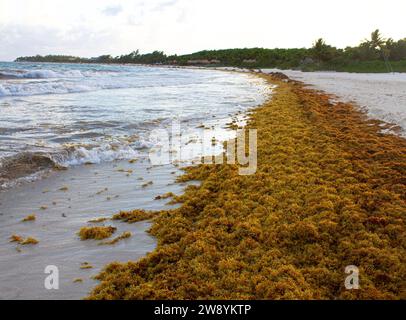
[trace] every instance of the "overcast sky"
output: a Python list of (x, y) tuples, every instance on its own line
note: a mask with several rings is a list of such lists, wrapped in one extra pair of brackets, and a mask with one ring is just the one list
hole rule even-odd
[(0, 0), (0, 61), (12, 60), (19, 56), (41, 54), (66, 54), (89, 57), (104, 54), (120, 55), (138, 49), (142, 52), (162, 50), (169, 54), (176, 53), (181, 54), (206, 49), (213, 49), (243, 47), (309, 47), (316, 38), (323, 37), (329, 43), (339, 47), (350, 45), (356, 45), (376, 28), (380, 28), (383, 35), (397, 39), (406, 37), (406, 0), (339, 0), (335, 1), (317, 0), (174, 0)]

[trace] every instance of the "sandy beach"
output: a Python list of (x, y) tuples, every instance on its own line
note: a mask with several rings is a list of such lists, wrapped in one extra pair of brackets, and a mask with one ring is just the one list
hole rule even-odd
[(263, 72), (267, 73), (275, 71), (280, 71), (287, 75), (292, 79), (301, 81), (314, 88), (335, 96), (332, 100), (347, 102), (352, 102), (357, 105), (363, 110), (372, 118), (381, 120), (387, 123), (393, 124), (395, 132), (399, 133), (406, 138), (406, 73), (369, 73), (371, 74), (361, 73), (331, 72), (305, 72), (289, 70), (267, 69), (262, 69)]
[[(359, 167), (359, 163), (351, 163), (351, 154), (384, 148), (396, 163), (390, 176), (378, 176), (388, 163), (378, 157), (371, 165), (378, 170), (378, 175), (362, 183), (369, 189), (378, 178), (389, 197), (380, 204), (394, 210), (393, 215), (384, 218), (382, 210), (369, 216), (362, 213), (363, 224), (359, 228), (366, 245), (374, 248), (377, 244), (369, 242), (368, 237), (378, 234), (385, 238), (388, 231), (365, 228), (370, 219), (387, 219), (386, 224), (399, 229), (403, 201), (399, 193), (403, 187), (395, 175), (404, 161), (403, 155), (391, 151), (394, 145), (403, 150), (404, 140), (390, 134), (383, 134), (384, 123), (367, 119), (351, 104), (341, 104), (349, 98), (337, 90), (335, 96), (322, 95), (283, 78), (259, 75), (269, 81), (269, 94), (275, 90), (276, 97), (250, 112), (251, 118), (240, 112), (226, 118), (201, 120), (204, 127), (212, 129), (217, 144), (199, 154), (192, 150), (202, 150), (202, 141), (195, 131), (189, 132), (184, 147), (186, 153), (203, 155), (222, 153), (222, 144), (236, 135), (227, 124), (252, 127), (258, 128), (260, 145), (259, 175), (245, 178), (234, 175), (235, 166), (193, 166), (184, 173), (180, 168), (192, 164), (191, 160), (180, 164), (152, 165), (146, 156), (134, 161), (120, 160), (94, 165), (81, 165), (60, 171), (51, 171), (38, 180), (0, 191), (0, 238), (4, 240), (0, 250), (0, 261), (4, 271), (0, 278), (0, 287), (3, 299), (79, 299), (84, 297), (113, 299), (134, 298), (141, 299), (202, 298), (213, 297), (246, 299), (255, 296), (265, 298), (333, 298), (342, 294), (344, 298), (396, 297), (400, 292), (376, 287), (372, 283), (360, 297), (331, 289), (345, 260), (329, 243), (346, 229), (340, 227), (349, 217), (334, 204), (362, 211), (365, 207), (351, 207), (350, 203), (363, 202), (367, 194), (358, 190), (358, 183), (366, 178), (355, 171), (347, 171), (352, 166)], [(270, 255), (277, 261), (277, 271), (289, 275), (287, 281), (299, 282), (307, 291), (279, 291), (278, 287), (289, 284), (267, 279), (274, 273), (263, 275), (262, 283), (268, 283), (270, 288), (235, 290), (228, 286), (244, 286), (251, 268)], [(133, 235), (113, 245), (101, 245), (97, 240), (81, 241), (77, 233), (82, 227), (95, 225), (117, 227), (116, 236), (127, 231)], [(333, 269), (320, 265), (329, 282), (322, 291), (316, 292), (311, 281), (307, 282), (301, 277), (313, 278), (312, 272), (300, 264), (312, 263), (322, 256), (330, 257), (335, 264)], [(94, 218), (109, 218), (117, 212), (143, 208), (155, 212), (154, 219), (130, 224), (113, 220), (89, 223)], [(60, 266), (60, 290), (50, 290), (44, 288), (44, 268), (48, 265)], [(341, 126), (354, 125), (353, 132), (344, 134), (361, 141), (353, 143), (363, 149), (355, 151), (341, 136)], [(8, 241), (12, 234), (38, 239), (39, 244), (24, 246)], [(342, 110), (333, 116), (349, 113), (349, 118), (338, 120), (323, 118), (328, 106)], [(181, 196), (177, 205), (168, 205), (169, 199), (154, 200), (169, 191)], [(135, 268), (150, 280), (134, 279), (128, 275)], [(288, 241), (306, 247), (304, 256), (294, 251)], [(124, 278), (137, 289), (133, 292), (120, 287)], [(162, 269), (155, 270), (153, 259), (161, 260)], [(347, 196), (346, 187), (356, 192), (356, 199)], [(315, 209), (309, 205), (313, 198), (322, 203)], [(307, 212), (303, 221), (298, 210), (300, 204)], [(35, 214), (35, 221), (21, 222), (29, 214)], [(379, 244), (384, 255), (386, 246), (391, 247), (389, 236), (385, 245)], [(200, 282), (200, 271), (219, 280), (209, 277)], [(279, 261), (282, 252), (289, 256), (287, 262)], [(293, 215), (286, 226), (286, 209)], [(197, 189), (184, 189), (189, 184), (202, 186)], [(229, 284), (224, 289), (221, 277), (226, 277)], [(235, 273), (240, 268), (247, 270), (240, 277)], [(154, 292), (145, 291), (145, 286), (155, 286)], [(400, 260), (401, 249), (396, 249), (395, 257)], [(380, 267), (371, 277), (386, 271)], [(221, 268), (230, 268), (230, 274), (224, 274)], [(161, 274), (170, 282), (160, 283)], [(227, 225), (230, 233), (224, 233), (222, 225)], [(187, 283), (199, 282), (199, 289)], [(316, 137), (312, 126), (319, 127)], [(282, 235), (281, 244), (273, 243)], [(320, 109), (308, 111), (320, 103)], [(298, 101), (304, 101), (302, 107), (297, 107)], [(240, 187), (231, 187), (231, 180)], [(262, 185), (258, 177), (268, 182)], [(342, 185), (330, 185), (342, 180)], [(371, 262), (363, 260), (364, 267)], [(178, 282), (183, 275), (187, 280)], [(173, 280), (177, 285), (168, 287)], [(288, 202), (291, 197), (297, 204)], [(270, 196), (260, 197), (261, 192)], [(237, 247), (238, 257), (233, 256)], [(167, 264), (167, 258), (175, 263)], [(303, 179), (296, 171), (308, 178)], [(82, 269), (83, 264), (92, 266)], [(371, 197), (380, 197), (378, 192)], [(269, 206), (274, 213), (269, 215)]]

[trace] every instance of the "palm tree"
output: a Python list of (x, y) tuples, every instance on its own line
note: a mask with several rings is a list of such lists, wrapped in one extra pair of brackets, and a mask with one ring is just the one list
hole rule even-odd
[(393, 70), (388, 58), (390, 54), (388, 43), (389, 45), (391, 39), (384, 39), (381, 35), (379, 29), (377, 29), (371, 33), (371, 38), (370, 40), (366, 40), (365, 42), (371, 50), (378, 51), (380, 52), (385, 62), (385, 64), (389, 72), (393, 72)]
[(371, 33), (371, 39), (369, 42), (371, 48), (374, 49), (378, 49), (382, 50), (382, 48), (384, 45), (386, 40), (381, 36), (379, 29), (376, 29), (375, 31)]
[(329, 45), (328, 46), (324, 40), (325, 39), (320, 38), (313, 44), (312, 51), (313, 57), (318, 60), (324, 62), (331, 60), (333, 56), (334, 50), (334, 48)]

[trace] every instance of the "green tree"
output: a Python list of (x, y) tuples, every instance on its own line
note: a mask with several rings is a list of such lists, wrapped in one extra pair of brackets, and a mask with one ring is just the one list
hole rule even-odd
[(337, 49), (329, 45), (327, 45), (325, 41), (321, 38), (319, 38), (313, 45), (312, 49), (311, 50), (312, 57), (317, 60), (323, 62), (327, 62), (333, 59), (336, 51)]

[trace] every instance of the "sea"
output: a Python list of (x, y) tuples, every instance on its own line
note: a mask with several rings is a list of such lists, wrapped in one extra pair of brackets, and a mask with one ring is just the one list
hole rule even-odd
[(195, 128), (208, 119), (228, 119), (231, 115), (245, 111), (264, 102), (267, 94), (267, 87), (264, 81), (249, 74), (216, 70), (123, 65), (9, 62), (0, 62), (0, 188), (11, 187), (15, 181), (38, 179), (43, 171), (56, 167), (65, 168), (91, 163), (96, 164), (118, 160), (133, 159), (146, 152), (154, 143), (151, 139), (151, 131), (158, 128), (167, 128), (175, 120), (181, 123), (183, 128)]

